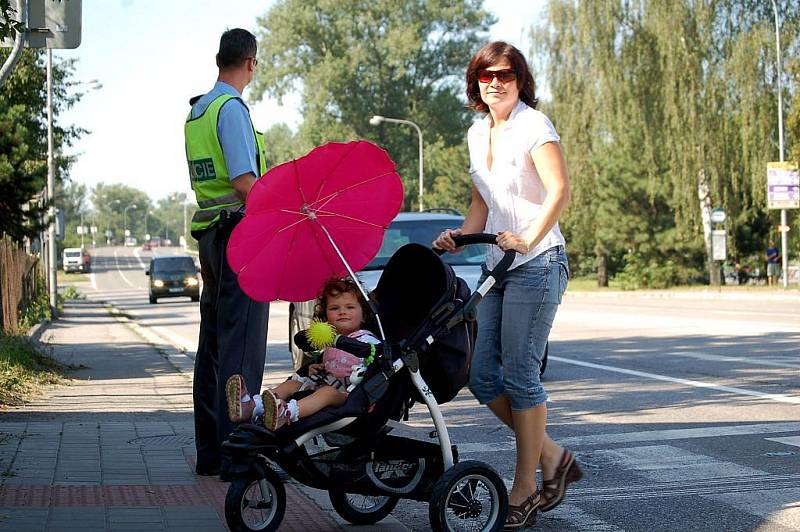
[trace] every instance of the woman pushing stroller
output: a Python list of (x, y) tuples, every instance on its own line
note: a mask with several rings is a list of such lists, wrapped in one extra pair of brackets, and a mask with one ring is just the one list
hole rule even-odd
[[(260, 418), (266, 428), (273, 431), (302, 417), (307, 417), (329, 406), (340, 406), (347, 400), (353, 370), (369, 363), (345, 351), (332, 347), (325, 347), (321, 363), (311, 364), (307, 367), (308, 375), (294, 374), (275, 388), (266, 390), (261, 394), (249, 395), (242, 375), (232, 375), (227, 382), (226, 387), (229, 416), (232, 422), (254, 421)], [(378, 345), (380, 341), (363, 327), (371, 313), (355, 282), (349, 278), (328, 280), (323, 287), (316, 304), (316, 318), (327, 323), (335, 329), (335, 334), (347, 336), (368, 344)], [(300, 400), (290, 399), (295, 393), (308, 390), (313, 392)]]

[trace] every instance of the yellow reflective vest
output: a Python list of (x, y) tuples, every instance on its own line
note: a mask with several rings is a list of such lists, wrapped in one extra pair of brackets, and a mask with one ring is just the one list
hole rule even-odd
[[(185, 134), (186, 152), (192, 188), (195, 193), (199, 209), (194, 214), (191, 225), (192, 232), (202, 231), (218, 222), (222, 210), (233, 212), (238, 211), (243, 204), (230, 181), (221, 144), (218, 135), (217, 126), (220, 109), (231, 99), (240, 99), (232, 95), (221, 95), (212, 101), (200, 116), (192, 118), (190, 112), (185, 124)], [(266, 172), (263, 135), (252, 128), (257, 149), (256, 158), (261, 176)]]

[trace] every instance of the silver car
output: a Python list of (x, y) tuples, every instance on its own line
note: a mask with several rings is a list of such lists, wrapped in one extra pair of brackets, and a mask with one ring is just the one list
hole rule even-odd
[[(356, 274), (368, 292), (375, 288), (386, 264), (391, 256), (402, 246), (412, 242), (428, 246), (444, 229), (453, 229), (461, 227), (464, 217), (455, 213), (449, 214), (434, 212), (409, 213), (399, 213), (385, 232), (382, 245), (375, 258)], [(445, 253), (442, 258), (452, 266), (457, 275), (466, 281), (471, 291), (475, 291), (481, 272), (481, 266), (485, 261), (485, 245), (466, 246), (460, 253)], [(305, 363), (303, 352), (295, 346), (293, 341), (295, 333), (308, 327), (313, 317), (315, 300), (289, 304), (289, 346), (296, 369)], [(408, 272), (410, 280), (415, 272)]]

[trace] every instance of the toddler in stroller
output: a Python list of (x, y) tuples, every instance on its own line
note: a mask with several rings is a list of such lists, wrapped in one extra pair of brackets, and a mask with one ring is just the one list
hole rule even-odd
[[(286, 509), (285, 489), (270, 463), (276, 463), (295, 480), (313, 488), (327, 490), (335, 511), (354, 524), (374, 524), (388, 515), (401, 498), (429, 502), (429, 520), (433, 530), (465, 530), (498, 531), (503, 528), (508, 507), (507, 491), (501, 478), (489, 465), (478, 461), (459, 461), (457, 448), (452, 443), (439, 405), (452, 400), (467, 382), (476, 329), (475, 318), (478, 303), (496, 281), (504, 276), (516, 253), (509, 251), (474, 294), (433, 249), (411, 243), (399, 249), (389, 260), (372, 297), (383, 342), (375, 346), (338, 334), (334, 346), (362, 358), (375, 354), (362, 379), (341, 405), (324, 407), (316, 413), (271, 431), (260, 424), (241, 423), (221, 447), (228, 458), (224, 478), (232, 479), (225, 502), (226, 521), (231, 530), (277, 530)], [(423, 430), (419, 438), (391, 434), (415, 400), (425, 402), (436, 430)], [(456, 238), (457, 245), (494, 244), (497, 235), (463, 235)], [(409, 272), (413, 272), (413, 290), (409, 289)]]
[[(226, 387), (229, 417), (234, 423), (247, 420), (258, 421), (273, 432), (285, 424), (295, 422), (302, 417), (307, 417), (328, 406), (339, 406), (345, 402), (351, 382), (351, 375), (362, 367), (362, 359), (330, 345), (324, 349), (322, 363), (310, 364), (273, 389), (251, 396), (248, 392), (242, 375), (234, 375), (229, 378)], [(369, 321), (370, 310), (356, 284), (350, 278), (340, 279), (333, 278), (326, 282), (317, 300), (315, 318), (332, 326), (336, 333), (370, 344), (380, 344), (379, 340), (364, 328), (364, 323)], [(300, 400), (292, 398), (297, 392), (312, 391)], [(367, 366), (371, 359), (364, 362)]]

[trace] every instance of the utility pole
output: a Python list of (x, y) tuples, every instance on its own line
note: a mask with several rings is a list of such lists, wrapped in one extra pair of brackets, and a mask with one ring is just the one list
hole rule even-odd
[(47, 53), (46, 83), (47, 89), (47, 132), (48, 145), (47, 168), (47, 195), (50, 202), (49, 212), (50, 222), (48, 229), (48, 263), (49, 297), (51, 316), (54, 320), (58, 318), (57, 299), (57, 280), (55, 226), (55, 181), (53, 122), (52, 85), (52, 50), (48, 48)]

